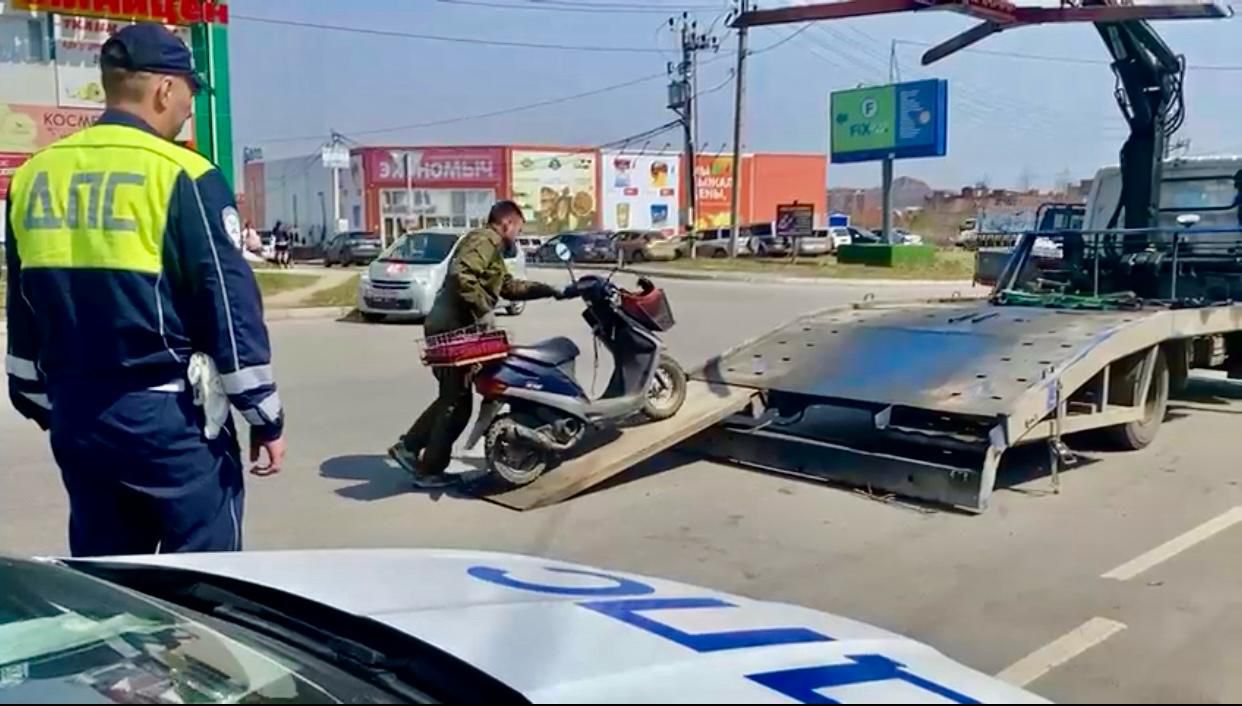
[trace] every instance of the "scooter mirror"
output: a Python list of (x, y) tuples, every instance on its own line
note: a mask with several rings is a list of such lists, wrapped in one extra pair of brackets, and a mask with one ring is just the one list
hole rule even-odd
[(557, 242), (555, 245), (555, 256), (563, 262), (568, 263), (572, 261), (572, 253), (568, 245), (563, 242)]

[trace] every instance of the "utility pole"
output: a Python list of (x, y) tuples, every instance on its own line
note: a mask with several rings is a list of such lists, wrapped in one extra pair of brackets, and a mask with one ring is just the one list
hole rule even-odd
[[(887, 155), (882, 162), (882, 239), (884, 243), (892, 244), (893, 181), (894, 177), (893, 171), (894, 163), (892, 155)], [(890, 52), (889, 80), (893, 83), (898, 82), (899, 68), (896, 47), (896, 40), (892, 41)]]
[[(738, 253), (740, 180), (741, 152), (744, 101), (745, 60), (747, 52), (746, 48), (748, 27), (743, 24), (738, 30), (737, 64), (735, 74), (734, 120), (733, 129), (733, 144), (731, 174), (731, 200), (730, 215), (731, 230), (729, 251), (731, 258), (736, 258)], [(749, 0), (739, 0), (738, 14), (744, 14), (749, 11)]]
[[(679, 34), (681, 49), (681, 60), (675, 67), (670, 63), (667, 68), (670, 78), (668, 107), (678, 115), (683, 126), (686, 165), (684, 169), (682, 222), (690, 230), (694, 230), (696, 209), (695, 167), (696, 157), (695, 146), (698, 122), (697, 109), (695, 104), (697, 96), (697, 52), (718, 49), (718, 39), (698, 30), (698, 22), (690, 19), (687, 13), (682, 13), (681, 17), (668, 19), (670, 29)], [(692, 244), (689, 255), (694, 258), (696, 249)]]

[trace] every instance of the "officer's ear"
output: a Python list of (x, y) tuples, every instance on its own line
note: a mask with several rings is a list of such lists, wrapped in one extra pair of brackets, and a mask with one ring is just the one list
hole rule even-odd
[(156, 98), (158, 106), (165, 109), (171, 106), (173, 102), (173, 93), (175, 89), (174, 80), (173, 76), (163, 75), (157, 75)]

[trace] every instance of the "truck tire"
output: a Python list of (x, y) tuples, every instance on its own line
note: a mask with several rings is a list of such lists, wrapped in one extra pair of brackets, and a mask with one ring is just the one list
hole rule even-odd
[[(1164, 420), (1167, 409), (1170, 390), (1170, 372), (1165, 350), (1158, 349), (1147, 398), (1144, 404), (1145, 413), (1141, 420), (1105, 429), (1106, 439), (1121, 450), (1139, 450), (1148, 446), (1155, 438)], [(1135, 355), (1139, 361), (1115, 381), (1114, 393), (1110, 395), (1110, 404), (1134, 405), (1142, 381), (1143, 363), (1147, 351)]]

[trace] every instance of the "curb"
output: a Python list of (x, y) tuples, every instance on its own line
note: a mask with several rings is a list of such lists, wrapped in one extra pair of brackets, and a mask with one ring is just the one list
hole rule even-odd
[(266, 310), (264, 316), (265, 321), (301, 320), (330, 318), (339, 319), (345, 317), (355, 310), (355, 307), (305, 307), (303, 308), (287, 308)]
[[(936, 286), (972, 288), (975, 284), (969, 280), (944, 280), (836, 278), (830, 277), (797, 277), (735, 272), (698, 272), (659, 268), (637, 267), (625, 267), (617, 271), (628, 274), (691, 281), (709, 281), (772, 284), (832, 286)], [(576, 264), (574, 268), (589, 271), (612, 271), (611, 267)], [(528, 266), (535, 269), (560, 269), (564, 266), (547, 263), (532, 263)]]

